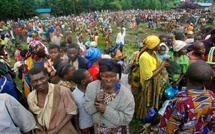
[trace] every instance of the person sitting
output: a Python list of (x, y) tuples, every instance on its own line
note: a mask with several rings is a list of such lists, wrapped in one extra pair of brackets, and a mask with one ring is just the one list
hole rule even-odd
[(211, 131), (214, 127), (214, 122), (215, 116), (214, 118), (215, 108), (214, 110), (215, 104), (215, 94), (211, 91), (205, 89), (204, 86), (205, 82), (209, 81), (211, 79), (212, 75), (212, 70), (210, 66), (203, 61), (200, 60), (190, 64), (190, 65), (187, 71), (187, 81), (186, 90), (183, 90), (179, 91), (173, 100), (169, 102), (169, 104), (166, 109), (164, 115), (161, 117), (159, 133), (161, 134), (170, 133), (208, 133), (208, 131)]
[(37, 126), (35, 130), (36, 133), (46, 133), (67, 134), (77, 134), (77, 133), (71, 122), (71, 119), (76, 113), (77, 108), (70, 90), (67, 88), (62, 86), (49, 83), (48, 82), (49, 77), (48, 74), (44, 68), (39, 67), (35, 67), (30, 70), (27, 75), (29, 79), (29, 81), (34, 90), (28, 95), (27, 99), (29, 106), (30, 111), (35, 115), (35, 119), (37, 122)]
[(118, 73), (121, 66), (114, 61), (110, 59), (102, 59), (100, 63), (99, 62), (99, 66), (100, 74), (99, 72), (100, 79), (92, 82), (88, 84), (85, 95), (86, 97), (85, 106), (85, 110), (93, 117), (93, 121), (96, 134), (97, 133), (108, 133), (112, 134), (117, 133), (127, 134), (129, 133), (128, 126), (133, 117), (134, 111), (134, 105), (135, 105), (133, 96), (131, 92), (124, 86), (117, 82), (117, 73)]

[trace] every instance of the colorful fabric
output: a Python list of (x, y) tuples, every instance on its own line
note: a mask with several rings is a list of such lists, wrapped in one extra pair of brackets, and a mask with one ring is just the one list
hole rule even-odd
[(88, 68), (92, 66), (95, 61), (101, 56), (101, 53), (99, 49), (97, 48), (90, 48), (88, 49), (87, 49), (85, 53), (85, 57), (88, 61), (87, 66)]
[(92, 77), (94, 79), (92, 80), (97, 80), (98, 78), (97, 79), (97, 75), (99, 72), (99, 67), (95, 65), (92, 65), (88, 70), (88, 71)]
[(204, 134), (204, 129), (208, 128), (206, 129), (212, 130), (212, 119), (215, 119), (215, 95), (214, 93), (210, 91), (205, 89), (197, 90), (191, 89), (193, 90), (181, 91), (179, 92), (175, 98), (171, 101), (167, 107), (164, 115), (162, 116), (160, 124), (160, 128), (159, 133), (162, 134), (179, 133), (200, 134)]
[(135, 99), (135, 106), (136, 118), (140, 119), (144, 119), (146, 116), (148, 109), (152, 107), (158, 109), (159, 104), (162, 99), (162, 94), (164, 89), (167, 87), (168, 83), (168, 74), (166, 71), (166, 69), (164, 69), (158, 74), (155, 77), (151, 78), (155, 69), (160, 66), (161, 62), (157, 57), (154, 57), (150, 55), (146, 52), (144, 52), (140, 57), (139, 63), (140, 69), (140, 80), (142, 87), (141, 91)]

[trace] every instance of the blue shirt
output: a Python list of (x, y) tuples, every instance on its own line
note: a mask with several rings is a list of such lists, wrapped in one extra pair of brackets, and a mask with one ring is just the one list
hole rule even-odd
[(79, 128), (81, 129), (88, 128), (93, 126), (93, 121), (92, 116), (88, 114), (84, 107), (85, 99), (85, 94), (76, 87), (74, 91), (72, 93), (74, 97), (76, 103), (78, 107), (79, 119)]

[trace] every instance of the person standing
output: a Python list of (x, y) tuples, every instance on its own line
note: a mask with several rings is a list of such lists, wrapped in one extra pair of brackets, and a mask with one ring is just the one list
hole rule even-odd
[(121, 30), (122, 31), (117, 34), (116, 43), (117, 45), (118, 43), (120, 47), (120, 51), (123, 52), (123, 48), (125, 40), (126, 32), (126, 31), (125, 27), (122, 27)]
[(0, 133), (3, 134), (23, 134), (21, 133), (27, 134), (31, 134), (31, 130), (35, 129), (36, 123), (32, 114), (27, 110), (13, 97), (7, 94), (3, 93), (1, 94), (0, 95), (0, 103), (1, 107), (0, 110), (1, 114), (0, 119), (1, 120), (0, 125)]
[(119, 71), (121, 67), (120, 65), (110, 59), (102, 59), (100, 63), (99, 62), (99, 66), (100, 74), (99, 72), (100, 79), (92, 82), (88, 84), (85, 95), (86, 95), (85, 108), (86, 111), (93, 117), (93, 121), (95, 130), (95, 134), (102, 133), (108, 134), (106, 133), (114, 134), (118, 133), (123, 134), (129, 134), (128, 126), (133, 117), (135, 102), (134, 104), (134, 99), (132, 94), (131, 91), (124, 86), (117, 82), (117, 74)]
[(37, 127), (35, 130), (36, 134), (43, 133), (67, 134), (77, 134), (77, 133), (71, 122), (72, 117), (77, 113), (77, 111), (76, 113), (77, 108), (72, 95), (69, 89), (65, 87), (62, 86), (49, 83), (48, 82), (49, 79), (48, 74), (44, 69), (40, 67), (36, 67), (31, 69), (28, 73), (28, 75), (30, 83), (34, 90), (28, 95), (27, 99), (30, 111), (35, 115), (35, 119), (38, 123), (37, 122)]
[(75, 89), (72, 93), (76, 102), (76, 103), (78, 107), (78, 116), (74, 118), (77, 118), (76, 123), (76, 129), (79, 130), (77, 131), (82, 133), (80, 134), (86, 134), (91, 133), (89, 134), (94, 134), (93, 120), (91, 116), (91, 115), (88, 114), (84, 107), (84, 105), (86, 98), (85, 94), (87, 85), (91, 82), (93, 81), (92, 77), (88, 71), (84, 69), (79, 69), (75, 71), (72, 77), (72, 81), (77, 84), (76, 88)]
[(173, 100), (171, 100), (165, 111), (164, 115), (161, 117), (159, 134), (174, 133), (189, 133), (198, 134), (207, 133), (213, 129), (214, 127), (215, 111), (214, 106), (215, 108), (215, 94), (211, 91), (205, 89), (204, 87), (204, 83), (210, 80), (212, 76), (212, 70), (210, 66), (203, 61), (200, 60), (193, 63), (191, 63), (187, 71), (187, 81), (186, 90), (179, 91)]

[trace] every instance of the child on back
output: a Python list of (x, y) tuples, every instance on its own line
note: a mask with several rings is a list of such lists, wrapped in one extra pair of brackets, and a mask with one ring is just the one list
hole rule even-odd
[(157, 53), (158, 58), (163, 61), (165, 59), (171, 57), (166, 53), (167, 47), (164, 43), (161, 43), (159, 49)]
[(193, 50), (191, 52), (187, 53), (187, 55), (190, 61), (190, 63), (192, 63), (198, 60), (204, 60), (205, 54), (205, 50), (206, 52), (205, 45), (201, 42), (199, 41), (195, 41), (197, 42), (194, 42), (193, 46)]
[(20, 54), (21, 50), (22, 52), (22, 47), (20, 43), (16, 43), (15, 46), (16, 46), (16, 50), (14, 55), (15, 59), (15, 62), (20, 61), (22, 61), (22, 56)]

